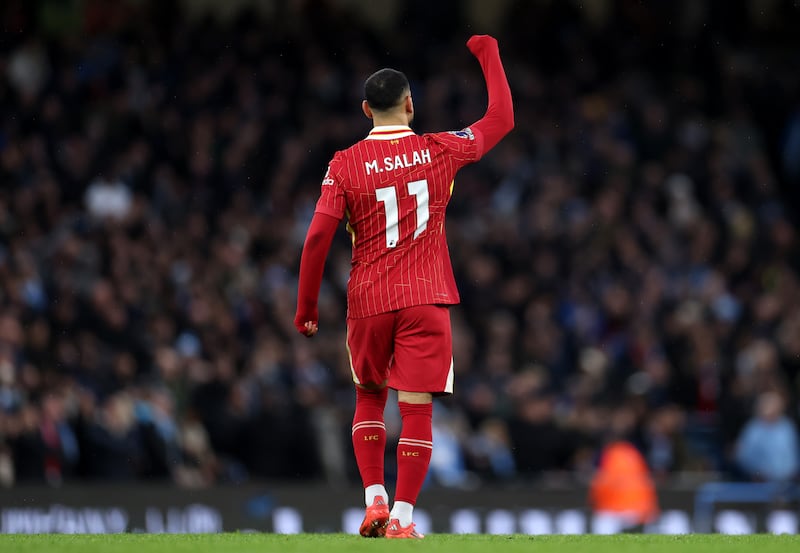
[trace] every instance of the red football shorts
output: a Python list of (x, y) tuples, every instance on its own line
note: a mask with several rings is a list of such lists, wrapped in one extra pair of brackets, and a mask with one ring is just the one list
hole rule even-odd
[(435, 305), (421, 305), (369, 317), (347, 320), (347, 345), (354, 382), (368, 388), (382, 386), (386, 384), (393, 389), (412, 392), (427, 392), (440, 395), (453, 393), (452, 334), (448, 307)]

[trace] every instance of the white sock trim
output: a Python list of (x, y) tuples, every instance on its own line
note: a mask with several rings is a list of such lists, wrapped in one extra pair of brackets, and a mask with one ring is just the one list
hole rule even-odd
[(388, 505), (388, 494), (386, 490), (384, 485), (377, 484), (371, 485), (365, 488), (365, 506), (370, 506), (374, 503), (375, 498), (379, 496), (383, 498), (385, 503)]
[(407, 502), (400, 501), (396, 501), (391, 509), (390, 518), (393, 519), (397, 519), (399, 523), (402, 527), (408, 527), (412, 522), (414, 505)]

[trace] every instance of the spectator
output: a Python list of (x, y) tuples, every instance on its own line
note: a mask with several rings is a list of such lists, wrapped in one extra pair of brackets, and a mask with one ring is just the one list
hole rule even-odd
[(12, 421), (8, 431), (14, 457), (14, 471), (16, 482), (45, 482), (55, 485), (61, 484), (65, 478), (70, 478), (79, 458), (79, 449), (76, 437), (71, 427), (67, 422), (63, 399), (58, 393), (49, 390), (41, 401), (41, 411), (34, 405), (25, 405)]
[(653, 521), (658, 515), (659, 510), (655, 487), (644, 459), (633, 445), (624, 441), (612, 441), (603, 449), (597, 471), (592, 480), (590, 490), (590, 504), (598, 517), (611, 517), (623, 529), (641, 528), (646, 524)]
[(516, 469), (507, 426), (501, 419), (490, 418), (485, 420), (470, 438), (466, 445), (466, 449), (469, 456), (469, 464), (482, 480), (493, 481), (505, 481), (510, 480), (516, 476)]
[(784, 399), (776, 392), (765, 392), (758, 397), (754, 416), (744, 428), (737, 444), (736, 459), (747, 478), (759, 481), (786, 481), (794, 479), (800, 469), (800, 443), (795, 423), (784, 415)]
[(131, 398), (123, 392), (108, 397), (92, 419), (84, 422), (82, 450), (86, 451), (87, 476), (100, 480), (118, 482), (132, 481), (138, 476), (143, 460), (143, 448), (141, 444), (141, 437), (135, 424), (134, 406)]

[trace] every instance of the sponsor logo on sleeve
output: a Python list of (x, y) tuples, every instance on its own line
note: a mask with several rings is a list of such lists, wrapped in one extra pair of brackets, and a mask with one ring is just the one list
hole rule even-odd
[(472, 140), (474, 140), (474, 135), (470, 128), (466, 128), (459, 131), (448, 131), (449, 133), (461, 138)]
[(330, 177), (330, 166), (328, 166), (328, 168), (322, 181), (322, 186), (328, 185), (332, 185), (335, 183), (334, 179)]

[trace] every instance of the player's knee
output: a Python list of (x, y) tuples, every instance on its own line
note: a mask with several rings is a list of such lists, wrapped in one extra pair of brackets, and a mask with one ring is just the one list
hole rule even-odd
[(356, 384), (356, 388), (362, 390), (373, 392), (379, 392), (387, 388), (388, 380), (384, 380), (381, 382), (361, 382)]
[(410, 404), (424, 404), (432, 402), (432, 394), (427, 392), (418, 392), (398, 391), (398, 401)]

